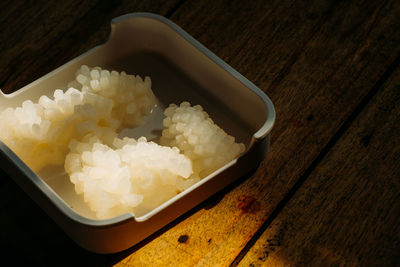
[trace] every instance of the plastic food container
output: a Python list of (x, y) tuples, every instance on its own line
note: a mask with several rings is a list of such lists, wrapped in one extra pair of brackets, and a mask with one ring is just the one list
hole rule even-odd
[[(4, 143), (0, 142), (0, 165), (49, 216), (78, 244), (88, 250), (99, 253), (114, 253), (128, 248), (142, 240), (256, 167), (265, 157), (269, 149), (270, 132), (275, 120), (275, 112), (272, 102), (262, 91), (168, 19), (154, 14), (144, 13), (132, 13), (113, 19), (111, 35), (106, 43), (94, 48), (12, 94), (6, 95), (0, 92), (0, 110), (21, 105), (24, 100), (29, 99), (36, 102), (41, 95), (51, 96), (55, 88), (63, 88), (74, 77), (75, 71), (83, 64), (122, 71), (132, 74), (147, 75), (152, 78), (153, 90), (162, 108), (172, 103), (178, 104), (186, 100), (194, 104), (202, 105), (214, 121), (228, 133), (246, 145), (246, 151), (238, 159), (234, 160), (191, 187), (150, 212), (139, 217), (127, 213), (111, 219), (99, 220), (95, 218), (81, 197), (75, 194), (74, 187), (65, 173), (62, 166), (46, 168), (46, 170), (35, 173), (16, 156)], [(161, 112), (155, 112), (144, 126), (139, 128), (137, 134), (144, 134), (150, 139), (161, 130), (163, 116)]]

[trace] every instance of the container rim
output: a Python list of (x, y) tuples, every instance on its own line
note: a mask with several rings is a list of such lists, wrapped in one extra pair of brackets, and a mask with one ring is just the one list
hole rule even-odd
[[(70, 219), (84, 225), (94, 227), (106, 228), (132, 220), (139, 222), (145, 221), (160, 212), (178, 199), (189, 193), (206, 182), (219, 173), (236, 163), (237, 159), (233, 160), (200, 181), (191, 187), (170, 199), (151, 211), (141, 216), (136, 217), (131, 213), (125, 213), (116, 217), (105, 219), (93, 219), (85, 217), (75, 211), (48, 185), (33, 171), (6, 145), (0, 139), (0, 154), (8, 158), (11, 164), (15, 165), (25, 176), (29, 178), (30, 182), (35, 184), (45, 197), (51, 200), (52, 204)], [(145, 12), (135, 12), (126, 14), (115, 18), (111, 20), (111, 25), (115, 25), (129, 19), (136, 18), (145, 18), (157, 20), (167, 25), (200, 51), (252, 91), (263, 100), (266, 106), (268, 111), (267, 119), (264, 123), (253, 135), (254, 141), (259, 141), (266, 137), (270, 132), (275, 122), (276, 115), (273, 103), (267, 95), (250, 81), (191, 36), (180, 27), (169, 19), (157, 14)], [(46, 78), (60, 71), (65, 67), (94, 51), (107, 44), (110, 39), (104, 43), (94, 47), (57, 68), (13, 93), (9, 94), (5, 94), (0, 90), (0, 98), (6, 99), (14, 96), (28, 89), (28, 85), (36, 84)]]
[(258, 140), (262, 139), (268, 134), (269, 134), (273, 127), (276, 119), (276, 114), (274, 106), (270, 98), (260, 89), (256, 85), (250, 81), (228, 64), (194, 38), (179, 26), (169, 19), (163, 16), (154, 13), (144, 12), (135, 12), (122, 15), (111, 20), (111, 24), (117, 24), (126, 20), (133, 18), (141, 17), (153, 19), (157, 20), (167, 25), (180, 35), (185, 39), (209, 58), (256, 94), (256, 95), (260, 97), (267, 107), (268, 111), (267, 119), (261, 127), (253, 134), (253, 139)]

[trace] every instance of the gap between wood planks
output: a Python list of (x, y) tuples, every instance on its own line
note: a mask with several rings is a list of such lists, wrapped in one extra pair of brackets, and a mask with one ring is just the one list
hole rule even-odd
[(315, 159), (309, 166), (294, 185), (285, 196), (262, 225), (255, 233), (231, 264), (231, 266), (237, 266), (246, 254), (260, 237), (267, 228), (270, 225), (293, 196), (303, 184), (307, 178), (319, 164), (326, 155), (337, 142), (365, 107), (377, 93), (381, 89), (383, 85), (393, 73), (400, 64), (400, 53), (393, 62), (389, 66), (382, 76), (365, 96), (337, 131)]
[(167, 12), (166, 13), (165, 17), (170, 18), (187, 0), (180, 0)]

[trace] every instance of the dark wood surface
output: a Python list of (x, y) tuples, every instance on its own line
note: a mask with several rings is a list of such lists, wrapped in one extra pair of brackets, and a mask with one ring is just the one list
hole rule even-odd
[(232, 264), (245, 266), (274, 265), (358, 265), (391, 266), (400, 265), (400, 166), (399, 106), (400, 86), (400, 1), (200, 1), (184, 0), (180, 1), (53, 1), (2, 1), (0, 6), (0, 86), (5, 93), (14, 91), (107, 39), (110, 19), (119, 15), (141, 11), (153, 12), (168, 17), (263, 90), (273, 101), (278, 116), (272, 132), (270, 153), (257, 170), (217, 194), (133, 248), (115, 255), (97, 255), (81, 249), (62, 232), (40, 208), (31, 201), (7, 175), (0, 173), (0, 247), (5, 259), (36, 265), (89, 265), (100, 266), (183, 265), (226, 266)]
[(374, 265), (379, 266), (395, 266), (399, 264), (399, 237), (400, 189), (399, 185), (400, 165), (395, 163), (400, 157), (400, 139), (392, 137), (400, 133), (400, 69), (397, 69), (379, 91), (363, 109), (309, 176), (248, 252), (240, 265), (244, 266), (264, 264), (268, 265), (278, 262), (288, 264), (313, 265), (317, 266), (346, 264), (358, 266)]

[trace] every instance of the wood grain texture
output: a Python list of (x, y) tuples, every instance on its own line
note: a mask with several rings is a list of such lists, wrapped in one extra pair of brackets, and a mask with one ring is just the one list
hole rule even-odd
[(398, 162), (400, 154), (400, 67), (362, 112), (351, 126), (300, 188), (243, 259), (238, 266), (290, 266), (308, 265), (315, 266), (340, 266), (344, 265), (355, 266), (400, 266), (400, 166)]
[(5, 8), (0, 11), (0, 15), (4, 14), (4, 19), (0, 19), (0, 39), (5, 41), (0, 43), (0, 87), (3, 91), (8, 93), (16, 90), (49, 72), (95, 46), (104, 43), (107, 39), (110, 32), (110, 22), (112, 18), (132, 12), (153, 12), (166, 16), (179, 2), (178, 0), (168, 1), (130, 1), (126, 0), (110, 1), (100, 0), (80, 1), (72, 0), (60, 2), (56, 1), (32, 1), (26, 0), (11, 4), (9, 9)]
[[(250, 4), (232, 0), (223, 8), (209, 2), (199, 6), (188, 0), (171, 18), (216, 53), (262, 88), (273, 99), (277, 112), (277, 122), (272, 134), (272, 144), (270, 154), (253, 176), (238, 186), (215, 197), (219, 202), (210, 209), (205, 203), (193, 214), (124, 259), (121, 264), (131, 266), (143, 265), (147, 262), (151, 262), (156, 253), (162, 253), (165, 261), (186, 262), (190, 256), (190, 265), (226, 266), (232, 262), (285, 196), (321, 152), (343, 123), (377, 82), (399, 53), (400, 35), (392, 27), (400, 23), (399, 16), (400, 7), (397, 2), (362, 2), (311, 1), (299, 3), (280, 1), (259, 2)], [(175, 251), (157, 252), (153, 249), (167, 242), (175, 245)], [(188, 237), (185, 243), (178, 242), (183, 235)], [(187, 253), (175, 253), (183, 250)]]
[[(75, 21), (84, 16), (89, 10), (95, 6), (95, 1), (88, 1), (78, 5), (78, 1), (67, 1), (62, 3), (58, 3), (54, 1), (19, 1), (14, 4), (10, 4), (0, 10), (2, 14), (0, 37), (3, 42), (0, 43), (0, 49), (1, 53), (0, 62), (0, 87), (5, 92), (10, 92), (18, 89), (29, 82), (29, 77), (22, 76), (23, 71), (36, 61), (40, 62), (47, 59), (47, 52), (52, 50), (51, 46), (56, 40), (61, 38), (73, 26)], [(32, 71), (36, 74), (31, 74), (32, 80), (40, 77), (45, 74), (44, 70)]]

